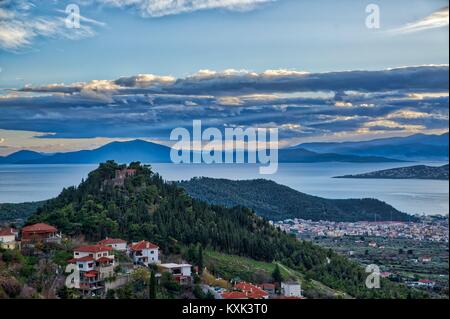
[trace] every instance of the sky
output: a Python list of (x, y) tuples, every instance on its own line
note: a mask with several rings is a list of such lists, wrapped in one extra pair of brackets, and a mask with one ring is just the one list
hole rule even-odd
[[(354, 0), (106, 0), (52, 1), (0, 0), (0, 156), (22, 149), (52, 152), (94, 148), (113, 140), (141, 138), (167, 144), (171, 130), (176, 127), (189, 127), (194, 119), (201, 119), (207, 127), (279, 127), (281, 146), (287, 146), (308, 141), (357, 140), (422, 133), (439, 134), (448, 131), (448, 1), (432, 0), (365, 1)], [(80, 14), (79, 29), (66, 26), (67, 5), (75, 5)], [(379, 9), (379, 19), (367, 26), (367, 18), (373, 17), (373, 4)]]

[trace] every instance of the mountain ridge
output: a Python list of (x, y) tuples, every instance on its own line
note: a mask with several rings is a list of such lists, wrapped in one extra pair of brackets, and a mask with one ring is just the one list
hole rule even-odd
[(342, 222), (369, 221), (413, 221), (417, 219), (413, 216), (400, 212), (393, 207), (381, 201), (369, 198), (361, 199), (328, 199), (302, 193), (273, 181), (263, 179), (234, 181), (234, 180), (201, 177), (185, 181), (178, 182), (179, 186), (184, 188), (192, 197), (205, 201), (211, 204), (222, 205), (227, 207), (240, 206), (248, 207), (256, 211), (259, 215), (269, 219), (278, 220), (297, 218), (316, 221), (322, 220)]
[[(32, 151), (20, 151), (4, 157), (0, 157), (0, 164), (96, 164), (110, 160), (127, 163), (138, 161), (146, 163), (171, 163), (170, 153), (171, 149), (170, 147), (155, 143), (137, 139), (124, 142), (115, 141), (92, 150), (84, 150), (53, 154), (39, 153)], [(366, 156), (350, 155), (331, 153), (319, 153), (303, 149), (279, 149), (279, 163), (302, 163), (325, 162), (352, 162), (356, 163), (371, 162), (401, 162), (402, 160), (393, 159), (377, 156)]]
[(345, 142), (325, 142), (305, 143), (294, 146), (293, 149), (302, 148), (316, 152), (332, 152), (349, 155), (370, 156), (380, 156), (403, 160), (435, 160), (448, 161), (449, 132), (439, 135), (435, 135), (417, 134), (404, 137), (400, 137), (384, 138), (365, 141)]

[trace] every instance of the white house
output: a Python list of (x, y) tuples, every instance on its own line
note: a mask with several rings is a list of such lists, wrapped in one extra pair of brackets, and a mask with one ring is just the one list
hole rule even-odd
[(161, 264), (160, 266), (163, 270), (171, 273), (180, 284), (188, 283), (192, 281), (192, 265), (188, 264), (164, 263), (166, 264)]
[(284, 296), (289, 297), (302, 297), (301, 287), (300, 283), (296, 282), (282, 282), (281, 285), (281, 291)]
[(113, 261), (114, 261), (114, 255), (112, 252), (112, 247), (104, 245), (97, 244), (97, 245), (82, 246), (74, 249), (74, 259), (78, 259), (84, 257), (91, 257), (95, 260), (97, 261), (100, 257), (105, 257)]
[(18, 242), (16, 242), (17, 232), (14, 228), (7, 228), (5, 229), (1, 229), (0, 232), (0, 247), (1, 247), (5, 249), (13, 249), (17, 247), (18, 246)]
[(96, 244), (98, 245), (82, 246), (75, 249), (73, 255), (75, 257), (67, 262), (76, 265), (78, 271), (77, 273), (78, 277), (77, 280), (78, 284), (74, 287), (81, 290), (83, 294), (95, 295), (105, 290), (105, 279), (114, 276), (114, 256), (112, 253), (113, 248), (109, 246)]
[(98, 242), (99, 245), (101, 245), (109, 246), (113, 249), (117, 251), (126, 251), (127, 249), (127, 242), (124, 240), (116, 238), (108, 238), (108, 237)]
[(141, 264), (147, 266), (150, 264), (155, 264), (160, 263), (159, 256), (159, 247), (153, 243), (143, 240), (142, 241), (135, 243), (130, 244), (128, 248), (128, 254), (133, 260), (134, 264)]

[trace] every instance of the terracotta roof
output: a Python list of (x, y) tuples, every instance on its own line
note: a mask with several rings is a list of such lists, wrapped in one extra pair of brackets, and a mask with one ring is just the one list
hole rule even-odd
[(109, 263), (113, 260), (112, 259), (105, 257), (101, 257), (99, 258), (95, 261), (102, 263)]
[(126, 241), (121, 239), (109, 238), (108, 237), (98, 242), (98, 244), (103, 245), (118, 244), (125, 243), (126, 245)]
[(95, 277), (98, 273), (98, 272), (94, 270), (91, 270), (87, 272), (83, 275), (86, 277)]
[(221, 293), (221, 296), (225, 299), (246, 299), (248, 298), (246, 294), (244, 292), (236, 291), (232, 291), (228, 292), (225, 292)]
[(0, 236), (8, 236), (15, 235), (16, 230), (13, 228), (4, 228), (6, 229), (1, 229), (0, 232)]
[(253, 299), (261, 299), (268, 296), (269, 294), (265, 291), (260, 288), (259, 287), (249, 283), (243, 282), (241, 282), (235, 285), (235, 289), (240, 290), (245, 293), (248, 298)]
[(156, 245), (150, 242), (143, 240), (142, 241), (135, 243), (130, 244), (129, 247), (131, 250), (135, 251), (139, 251), (145, 249), (156, 249), (160, 248)]
[(113, 249), (109, 246), (107, 246), (98, 244), (96, 245), (82, 246), (75, 249), (74, 250), (74, 251), (81, 252), (88, 252), (95, 253), (112, 250)]
[(26, 226), (22, 228), (22, 232), (41, 233), (53, 233), (58, 231), (56, 227), (43, 223), (38, 223), (32, 225)]
[(73, 258), (67, 261), (70, 263), (81, 262), (93, 261), (94, 259), (93, 257), (89, 256), (84, 256), (86, 257), (77, 258)]

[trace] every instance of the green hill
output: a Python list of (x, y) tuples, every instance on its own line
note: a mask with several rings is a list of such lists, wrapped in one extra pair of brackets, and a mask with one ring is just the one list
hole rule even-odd
[(272, 220), (280, 220), (292, 218), (299, 218), (307, 220), (324, 220), (344, 222), (363, 221), (388, 221), (392, 220), (397, 221), (415, 220), (412, 216), (408, 215), (381, 201), (374, 199), (326, 199), (302, 193), (283, 185), (278, 184), (272, 181), (263, 179), (235, 181), (223, 179), (203, 178), (195, 178), (188, 181), (183, 181), (178, 184), (185, 189), (193, 197), (210, 203), (229, 207), (242, 206), (248, 207), (256, 211), (259, 215)]
[(383, 279), (382, 289), (370, 290), (365, 287), (366, 272), (359, 265), (329, 250), (321, 248), (309, 242), (301, 242), (276, 228), (250, 210), (242, 207), (228, 208), (221, 206), (212, 206), (202, 201), (192, 199), (183, 189), (172, 183), (166, 183), (159, 175), (152, 173), (148, 166), (133, 163), (128, 167), (136, 170), (135, 174), (125, 179), (122, 186), (110, 182), (116, 171), (125, 167), (109, 161), (90, 173), (87, 179), (78, 186), (64, 189), (58, 197), (49, 201), (34, 215), (30, 217), (29, 222), (46, 222), (54, 225), (66, 235), (84, 235), (88, 241), (96, 241), (106, 236), (113, 237), (120, 237), (129, 241), (146, 239), (157, 243), (165, 254), (177, 254), (185, 245), (200, 244), (208, 250), (245, 257), (258, 261), (271, 262), (275, 260), (320, 282), (333, 289), (341, 291), (358, 298), (403, 298), (408, 296), (408, 290)]

